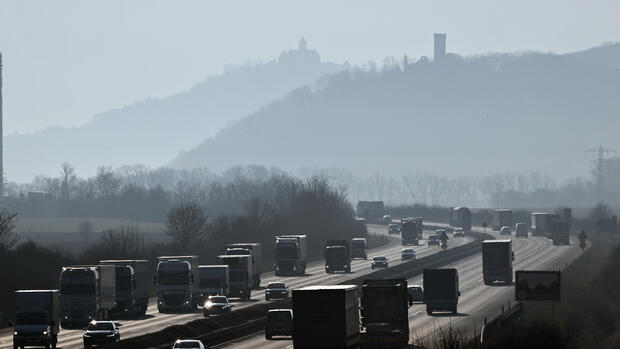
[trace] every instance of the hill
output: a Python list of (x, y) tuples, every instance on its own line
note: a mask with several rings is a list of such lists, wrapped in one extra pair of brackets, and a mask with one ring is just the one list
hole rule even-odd
[(259, 109), (263, 105), (283, 96), (292, 89), (312, 83), (322, 76), (344, 69), (344, 65), (321, 62), (319, 54), (315, 51), (307, 48), (305, 40), (301, 39), (299, 48), (282, 52), (278, 59), (265, 63), (250, 64), (230, 68), (222, 74), (209, 77), (189, 90), (162, 99), (149, 99), (121, 108), (108, 111), (95, 116), (88, 124), (73, 128), (49, 128), (30, 135), (11, 135), (5, 138), (5, 167), (9, 180), (28, 181), (38, 174), (56, 175), (62, 162), (70, 161), (81, 175), (92, 175), (98, 166), (107, 165), (141, 164), (154, 167), (163, 165), (183, 150), (193, 147), (232, 121)]
[(435, 63), (422, 59), (412, 64), (391, 66), (379, 71), (352, 70), (333, 75), (316, 88), (304, 87), (225, 128), (196, 147), (172, 161), (172, 166), (184, 168), (206, 166), (213, 170), (222, 170), (236, 164), (274, 165), (290, 171), (310, 167), (341, 167), (362, 174), (380, 172), (397, 176), (409, 172), (432, 172), (452, 177), (479, 176), (501, 172), (539, 172), (563, 178), (586, 174), (589, 166), (583, 155), (584, 150), (602, 142), (612, 148), (620, 146), (617, 135), (620, 124), (620, 75), (610, 62), (620, 62), (620, 45), (614, 44), (574, 53), (560, 55), (543, 53), (495, 54), (464, 58), (450, 53), (443, 61)]

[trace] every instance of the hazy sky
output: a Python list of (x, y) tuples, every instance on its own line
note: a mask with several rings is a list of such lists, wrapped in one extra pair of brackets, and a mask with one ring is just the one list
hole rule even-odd
[(528, 50), (559, 52), (575, 51), (620, 39), (620, 0), (538, 0), (500, 1), (494, 0), (446, 1), (295, 1), (156, 1), (152, 0), (112, 1), (48, 1), (0, 0), (0, 49), (4, 57), (4, 134), (31, 132), (51, 125), (74, 126), (87, 122), (94, 114), (150, 97), (161, 97), (187, 89), (207, 76), (219, 73), (226, 64), (258, 60), (269, 61), (283, 50), (296, 46), (300, 36), (306, 36), (310, 48), (317, 49), (325, 61), (359, 63), (371, 60), (379, 62), (387, 55), (401, 56), (404, 52), (414, 58), (424, 55), (432, 56), (432, 32), (448, 33), (448, 51), (464, 54)]

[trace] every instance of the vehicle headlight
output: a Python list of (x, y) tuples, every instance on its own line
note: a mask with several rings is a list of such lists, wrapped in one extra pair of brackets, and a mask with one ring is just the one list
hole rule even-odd
[(90, 335), (86, 333), (85, 332), (83, 336), (86, 337), (90, 338)]
[(46, 330), (42, 332), (43, 335), (47, 335), (48, 334), (48, 330), (47, 332)]
[(113, 337), (116, 335), (114, 334), (110, 334), (105, 337)]
[(15, 330), (13, 334), (15, 335), (17, 335), (20, 334), (16, 331)]
[(209, 308), (210, 308), (214, 305), (213, 304), (211, 301), (207, 301), (204, 305), (204, 307)]
[(159, 300), (158, 304), (160, 305), (164, 305), (164, 301), (163, 300)]

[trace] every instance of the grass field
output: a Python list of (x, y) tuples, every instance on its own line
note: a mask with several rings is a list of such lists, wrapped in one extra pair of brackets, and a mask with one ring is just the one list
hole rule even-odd
[(163, 223), (135, 221), (115, 218), (90, 217), (84, 218), (59, 218), (55, 217), (45, 218), (18, 218), (15, 232), (19, 233), (78, 233), (80, 223), (86, 221), (90, 221), (93, 226), (92, 232), (97, 233), (110, 228), (115, 228), (121, 225), (133, 225), (137, 226), (141, 232), (148, 233), (160, 233), (164, 231), (164, 227)]

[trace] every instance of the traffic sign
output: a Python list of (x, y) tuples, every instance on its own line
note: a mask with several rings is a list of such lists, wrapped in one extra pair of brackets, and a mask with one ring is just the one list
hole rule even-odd
[(446, 243), (447, 239), (448, 241), (448, 236), (446, 232), (444, 231), (439, 238), (443, 243)]
[(485, 231), (487, 227), (488, 226), (486, 222), (484, 222), (483, 221), (482, 226), (484, 229), (483, 230)]

